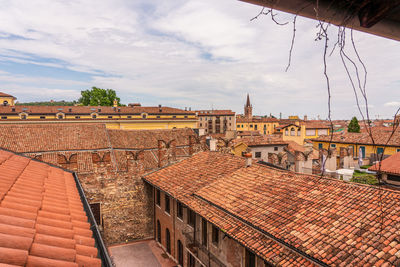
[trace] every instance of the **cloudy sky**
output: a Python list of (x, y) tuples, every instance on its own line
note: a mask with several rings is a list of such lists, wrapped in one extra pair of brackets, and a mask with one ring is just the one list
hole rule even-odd
[[(327, 92), (322, 63), (323, 42), (315, 42), (316, 21), (301, 18), (297, 19), (297, 28), (291, 68), (285, 73), (292, 33), (292, 16), (279, 12), (277, 20), (290, 23), (285, 26), (275, 25), (270, 18), (264, 17), (249, 21), (260, 11), (260, 7), (234, 0), (175, 0), (171, 1), (153, 0), (115, 0), (111, 1), (73, 0), (38, 0), (34, 1), (18, 0), (8, 1), (0, 0), (0, 91), (16, 96), (20, 102), (53, 100), (74, 100), (80, 97), (80, 91), (94, 86), (115, 89), (124, 103), (139, 102), (143, 105), (159, 105), (197, 109), (231, 109), (242, 114), (246, 95), (250, 93), (254, 114), (265, 115), (285, 116), (292, 115), (327, 118)], [(400, 43), (371, 35), (355, 32), (354, 36), (357, 48), (368, 69), (367, 88), (371, 117), (391, 117), (400, 105)], [(347, 118), (358, 114), (353, 92), (338, 54), (334, 53), (328, 59), (328, 69), (332, 90), (332, 118)], [(330, 39), (333, 46), (337, 30), (332, 27)]]

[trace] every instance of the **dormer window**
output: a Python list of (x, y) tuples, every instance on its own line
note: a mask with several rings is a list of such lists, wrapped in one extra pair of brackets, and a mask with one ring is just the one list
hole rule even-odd
[(12, 112), (15, 112), (15, 108), (12, 108)]
[(148, 115), (147, 113), (142, 113), (141, 116), (143, 119), (146, 119)]
[(92, 119), (96, 119), (98, 115), (97, 113), (92, 113), (91, 115)]
[(57, 119), (64, 119), (65, 118), (65, 114), (60, 112), (56, 114)]

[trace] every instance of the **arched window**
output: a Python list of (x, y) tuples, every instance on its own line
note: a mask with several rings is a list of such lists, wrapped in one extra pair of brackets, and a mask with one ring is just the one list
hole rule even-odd
[(178, 262), (182, 267), (183, 265), (183, 246), (181, 241), (179, 239), (177, 243), (178, 245), (177, 244), (178, 250)]
[(171, 254), (171, 245), (170, 232), (168, 228), (166, 228), (166, 248), (168, 253)]
[(291, 136), (295, 136), (295, 128), (291, 128), (290, 133)]
[(161, 242), (161, 225), (159, 220), (157, 220), (157, 240), (160, 244)]
[(7, 106), (8, 105), (8, 101), (6, 99), (3, 103), (4, 106)]

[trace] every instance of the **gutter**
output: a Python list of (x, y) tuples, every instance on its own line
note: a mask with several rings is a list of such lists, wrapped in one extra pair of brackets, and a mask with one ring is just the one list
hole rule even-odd
[(113, 267), (113, 265), (110, 257), (109, 256), (108, 251), (104, 243), (99, 230), (93, 214), (91, 210), (88, 202), (84, 193), (83, 189), (77, 176), (75, 172), (73, 172), (73, 174), (79, 194), (84, 207), (84, 209), (88, 217), (89, 221), (91, 225), (91, 229), (95, 240), (95, 244), (98, 250), (98, 255), (102, 262), (102, 266), (105, 267)]

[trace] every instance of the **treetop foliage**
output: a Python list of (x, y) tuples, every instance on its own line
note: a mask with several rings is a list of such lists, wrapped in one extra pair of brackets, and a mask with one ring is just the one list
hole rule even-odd
[(81, 98), (79, 99), (79, 103), (83, 104), (85, 106), (113, 106), (114, 100), (117, 100), (118, 106), (121, 106), (119, 97), (117, 97), (115, 90), (111, 89), (105, 89), (94, 87), (91, 88), (93, 89), (81, 91)]
[(350, 132), (359, 133), (360, 131), (360, 126), (356, 117), (353, 117), (348, 126), (348, 132)]

